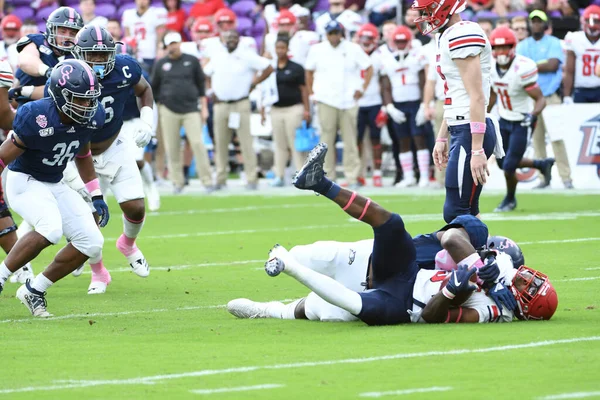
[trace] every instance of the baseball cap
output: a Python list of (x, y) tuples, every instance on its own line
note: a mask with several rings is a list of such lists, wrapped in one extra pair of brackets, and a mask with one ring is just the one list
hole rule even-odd
[(1, 22), (1, 27), (2, 29), (6, 29), (19, 30), (22, 26), (22, 22), (18, 16), (14, 15), (11, 14), (4, 17)]
[(329, 33), (335, 31), (343, 32), (343, 28), (342, 24), (335, 20), (331, 20), (326, 24), (325, 29), (326, 33)]
[(236, 19), (236, 14), (231, 10), (227, 8), (221, 8), (215, 13), (214, 18), (214, 19), (217, 24), (223, 22), (235, 22), (237, 18)]
[(177, 32), (170, 32), (166, 34), (164, 38), (164, 44), (167, 46), (172, 43), (178, 43), (182, 41), (181, 35)]
[(280, 13), (276, 20), (278, 24), (285, 24), (294, 25), (296, 22), (296, 17), (293, 13), (289, 11), (284, 9)]
[(529, 18), (530, 20), (537, 17), (538, 18), (545, 22), (549, 21), (548, 20), (547, 14), (544, 11), (540, 10), (534, 10), (529, 14)]

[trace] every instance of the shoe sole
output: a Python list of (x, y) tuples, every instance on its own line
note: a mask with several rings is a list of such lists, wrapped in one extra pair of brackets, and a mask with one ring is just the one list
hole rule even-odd
[(303, 166), (294, 176), (292, 180), (292, 183), (295, 187), (298, 179), (306, 170), (314, 165), (318, 160), (322, 165), (328, 150), (328, 145), (324, 143), (320, 143), (312, 150), (311, 150), (307, 158), (307, 160)]

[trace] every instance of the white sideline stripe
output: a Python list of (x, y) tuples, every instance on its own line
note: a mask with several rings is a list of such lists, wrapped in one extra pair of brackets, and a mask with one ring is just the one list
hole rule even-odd
[(174, 211), (147, 212), (147, 216), (165, 216), (182, 215), (203, 214), (226, 213), (231, 213), (262, 210), (284, 209), (307, 208), (311, 208), (330, 207), (331, 205), (324, 203), (320, 204), (310, 203), (303, 204), (294, 203), (290, 204), (278, 204), (257, 206), (235, 207), (228, 208), (198, 209), (194, 209)]
[(453, 387), (431, 387), (429, 388), (419, 388), (400, 390), (380, 392), (367, 392), (358, 394), (361, 397), (368, 397), (377, 398), (385, 396), (396, 395), (404, 395), (418, 393), (435, 392), (439, 392), (453, 390)]
[(582, 238), (553, 240), (533, 241), (526, 241), (517, 243), (520, 245), (541, 244), (550, 244), (573, 243), (584, 242), (595, 241), (599, 241), (600, 237), (588, 237), (586, 238)]
[[(221, 305), (191, 306), (179, 307), (172, 309), (160, 309), (138, 310), (117, 312), (97, 313), (71, 314), (46, 318), (34, 318), (14, 319), (0, 320), (0, 324), (6, 323), (21, 322), (44, 321), (50, 321), (80, 318), (95, 317), (104, 317), (128, 315), (136, 314), (149, 313), (174, 312), (175, 311), (187, 311), (203, 309), (208, 309), (223, 308), (227, 306), (223, 304)], [(286, 302), (292, 301), (295, 299), (284, 299), (280, 300), (275, 300), (273, 301)]]
[[(178, 265), (164, 266), (156, 267), (152, 266), (149, 268), (153, 271), (161, 270), (159, 271), (180, 270), (194, 268), (202, 268), (220, 266), (247, 265), (246, 264), (264, 263), (267, 258), (259, 260), (246, 260), (236, 261), (220, 262), (210, 263), (190, 264)], [(118, 272), (132, 272), (131, 267), (127, 268), (109, 269), (109, 273)], [(83, 274), (91, 275), (91, 271), (87, 270), (82, 273)]]
[[(349, 219), (350, 223), (326, 225), (314, 225), (291, 227), (283, 227), (259, 229), (249, 229), (207, 232), (200, 232), (177, 234), (158, 235), (150, 236), (142, 236), (141, 239), (160, 239), (183, 238), (227, 235), (265, 233), (270, 232), (281, 232), (320, 229), (338, 228), (342, 227), (346, 228), (354, 226), (364, 226), (361, 224), (357, 224), (357, 219)], [(574, 219), (580, 217), (600, 217), (600, 211), (581, 211), (583, 212), (563, 213), (534, 214), (523, 216), (513, 215), (485, 214), (481, 217), (485, 221), (510, 221), (557, 220)], [(402, 215), (402, 219), (407, 222), (412, 222), (443, 221), (442, 215), (437, 213), (435, 214), (424, 214)], [(105, 238), (105, 241), (117, 241), (117, 237)], [(587, 238), (582, 241), (600, 240), (600, 238)], [(518, 244), (529, 244), (527, 242)]]
[(542, 397), (538, 397), (539, 400), (549, 400), (572, 399), (580, 398), (595, 397), (600, 397), (600, 391), (597, 391), (593, 392), (578, 392), (558, 394), (554, 395), (550, 395)]
[(589, 267), (591, 268), (586, 268), (583, 270), (589, 270), (587, 271), (596, 270), (600, 270), (600, 267)]
[(262, 384), (264, 385), (245, 386), (226, 388), (210, 389), (206, 389), (190, 390), (191, 393), (202, 395), (207, 395), (217, 393), (236, 392), (257, 390), (272, 389), (284, 387), (286, 386), (282, 384)]
[(32, 386), (17, 388), (0, 389), (0, 394), (8, 394), (12, 393), (57, 390), (110, 385), (127, 385), (150, 384), (167, 380), (206, 376), (252, 372), (262, 370), (275, 370), (346, 364), (358, 364), (370, 362), (428, 357), (436, 357), (450, 355), (460, 355), (485, 353), (541, 347), (560, 344), (568, 344), (581, 342), (600, 341), (600, 336), (583, 337), (542, 341), (475, 349), (470, 348), (442, 351), (434, 351), (415, 353), (403, 353), (371, 357), (316, 361), (257, 366), (246, 366), (221, 369), (210, 369), (174, 374), (169, 374), (123, 379), (101, 380), (93, 381), (89, 380), (79, 381), (73, 380), (68, 384), (57, 384), (49, 386)]

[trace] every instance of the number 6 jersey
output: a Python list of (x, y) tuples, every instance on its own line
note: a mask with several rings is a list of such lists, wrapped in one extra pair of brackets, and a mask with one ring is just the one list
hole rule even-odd
[(565, 49), (574, 53), (576, 58), (575, 63), (575, 69), (574, 88), (595, 88), (600, 87), (600, 77), (596, 76), (594, 72), (595, 67), (600, 61), (600, 39), (592, 44), (588, 39), (584, 31), (568, 32), (565, 38)]
[(493, 89), (497, 95), (497, 102), (500, 117), (509, 121), (520, 121), (524, 119), (524, 114), (530, 113), (533, 108), (533, 102), (527, 93), (527, 89), (537, 86), (538, 71), (536, 63), (532, 60), (521, 55), (516, 55), (507, 71), (500, 75), (498, 68), (494, 61), (491, 72), (492, 85)]
[(71, 125), (66, 125), (61, 122), (57, 108), (53, 99), (48, 97), (43, 99), (26, 103), (18, 108), (14, 119), (13, 126), (14, 133), (25, 146), (25, 152), (7, 166), (10, 170), (30, 175), (38, 181), (50, 183), (57, 183), (62, 179), (64, 170), (68, 162), (72, 160), (79, 151), (81, 147), (90, 141), (93, 135), (97, 133), (104, 125), (105, 117), (104, 109), (99, 105), (95, 115), (86, 125), (75, 124)]

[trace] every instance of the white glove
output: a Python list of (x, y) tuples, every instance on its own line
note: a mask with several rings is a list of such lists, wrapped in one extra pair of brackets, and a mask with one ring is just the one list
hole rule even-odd
[(570, 96), (564, 96), (563, 99), (563, 104), (565, 105), (569, 105), (574, 104), (573, 98)]
[(154, 129), (153, 125), (154, 121), (154, 117), (153, 108), (144, 105), (140, 111), (140, 117), (141, 121), (139, 125), (136, 129), (134, 133), (134, 140), (137, 146), (141, 148), (145, 147), (151, 140), (153, 135)]
[(421, 103), (415, 117), (416, 124), (417, 126), (421, 126), (425, 124), (427, 120), (425, 116), (425, 107), (426, 107), (424, 103)]
[(406, 117), (404, 113), (400, 110), (394, 107), (395, 106), (391, 103), (386, 106), (385, 107), (386, 112), (391, 119), (398, 124), (402, 124), (402, 123), (406, 122)]

